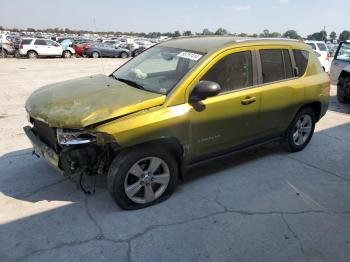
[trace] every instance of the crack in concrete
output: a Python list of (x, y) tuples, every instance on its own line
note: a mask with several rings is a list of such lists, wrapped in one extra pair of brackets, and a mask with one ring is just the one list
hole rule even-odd
[[(139, 238), (148, 233), (159, 228), (185, 224), (206, 219), (218, 215), (227, 214), (227, 213), (243, 215), (280, 215), (295, 238), (301, 244), (300, 240), (296, 234), (291, 228), (285, 219), (283, 215), (294, 215), (314, 213), (327, 213), (323, 210), (307, 210), (291, 212), (274, 211), (258, 212), (239, 210), (226, 209), (226, 210), (214, 212), (206, 215), (181, 221), (171, 223), (163, 224), (152, 225), (147, 227), (141, 232), (137, 233), (130, 237), (125, 239), (118, 240), (110, 238), (105, 237), (102, 230), (101, 226), (97, 223), (96, 219), (92, 216), (91, 212), (87, 207), (86, 211), (88, 216), (101, 233), (94, 237), (89, 239), (80, 241), (76, 241), (60, 244), (51, 248), (37, 250), (33, 252), (26, 256), (26, 257), (37, 254), (41, 252), (51, 251), (57, 249), (67, 246), (73, 246), (82, 244), (87, 243), (91, 241), (109, 241), (115, 243), (124, 243), (128, 245), (127, 255), (128, 261), (132, 261), (132, 253), (131, 242), (136, 239)], [(301, 246), (302, 253), (305, 254), (303, 247)], [(85, 201), (86, 208), (88, 203), (86, 199)], [(104, 238), (98, 238), (101, 234)], [(350, 213), (350, 211), (345, 211), (346, 213)]]
[(303, 255), (307, 260), (308, 261), (310, 262), (311, 261), (309, 257), (308, 258), (306, 254), (301, 240), (294, 230), (292, 229), (290, 225), (287, 221), (284, 216), (284, 214), (281, 214), (281, 218), (285, 224), (286, 224), (287, 228), (293, 236), (297, 241), (299, 245), (300, 250)]

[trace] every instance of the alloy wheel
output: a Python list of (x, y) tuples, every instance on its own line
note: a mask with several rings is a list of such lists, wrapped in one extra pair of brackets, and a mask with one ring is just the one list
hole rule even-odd
[(157, 199), (164, 193), (168, 186), (170, 179), (170, 173), (169, 168), (165, 161), (160, 158), (156, 157), (146, 157), (136, 162), (129, 170), (125, 178), (124, 185), (124, 190), (128, 198), (132, 201), (136, 203), (143, 204), (151, 202)]
[(308, 139), (312, 131), (313, 123), (311, 116), (307, 114), (303, 114), (305, 115), (301, 115), (295, 125), (293, 133), (293, 142), (296, 144), (294, 145), (300, 146), (304, 144)]

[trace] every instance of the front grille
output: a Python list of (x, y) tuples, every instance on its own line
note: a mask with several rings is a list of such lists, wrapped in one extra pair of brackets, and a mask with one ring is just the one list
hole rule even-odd
[(53, 149), (57, 152), (57, 140), (56, 129), (54, 128), (49, 127), (48, 124), (45, 123), (41, 121), (35, 120), (33, 122), (33, 130), (35, 133), (40, 139), (40, 140)]

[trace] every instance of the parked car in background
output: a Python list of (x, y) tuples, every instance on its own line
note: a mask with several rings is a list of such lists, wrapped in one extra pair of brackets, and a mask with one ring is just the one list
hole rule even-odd
[(316, 56), (320, 62), (324, 71), (327, 73), (329, 73), (330, 69), (330, 64), (328, 56), (327, 58), (325, 58), (319, 53), (315, 51), (314, 51)]
[(330, 76), (332, 84), (337, 84), (337, 98), (339, 102), (346, 103), (350, 103), (350, 41), (346, 42), (341, 42), (338, 47), (331, 65)]
[(77, 55), (82, 56), (83, 56), (83, 55), (85, 48), (87, 48), (95, 44), (95, 42), (91, 41), (85, 41), (83, 42), (73, 43), (73, 47)]
[(5, 34), (0, 34), (0, 57), (6, 57), (9, 55), (15, 55), (16, 50), (14, 44), (11, 40), (10, 36)]
[(309, 45), (314, 50), (318, 52), (321, 56), (325, 58), (329, 57), (329, 52), (327, 47), (325, 43), (326, 42), (320, 41), (306, 40), (305, 43)]
[(102, 43), (109, 45), (115, 48), (119, 47), (121, 43), (120, 41), (116, 40), (103, 40)]
[(49, 39), (35, 38), (27, 38), (22, 40), (19, 48), (21, 56), (26, 56), (31, 59), (39, 57), (61, 57), (68, 58), (72, 57), (73, 54), (75, 54), (75, 50), (73, 48), (69, 47), (65, 50), (60, 44), (54, 41)]
[(95, 58), (106, 57), (113, 57), (128, 58), (130, 55), (130, 51), (126, 49), (120, 48), (114, 48), (109, 45), (102, 43), (97, 43), (93, 45), (85, 48), (83, 54), (83, 56)]
[(199, 37), (195, 38), (180, 38), (159, 44), (126, 63), (109, 76), (101, 74), (52, 84), (36, 90), (28, 99), (25, 106), (30, 124), (23, 128), (37, 152), (65, 175), (107, 175), (107, 185), (113, 199), (122, 209), (139, 209), (156, 204), (168, 198), (175, 189), (178, 179), (185, 177), (186, 168), (208, 159), (272, 141), (279, 141), (288, 152), (302, 151), (311, 140), (317, 122), (326, 114), (329, 101), (329, 77), (323, 70), (311, 48), (305, 44), (296, 41), (278, 40), (252, 40), (237, 42), (231, 37)]

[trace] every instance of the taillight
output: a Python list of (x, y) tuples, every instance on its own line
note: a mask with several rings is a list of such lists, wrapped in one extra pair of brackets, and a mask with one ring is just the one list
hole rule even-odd
[(21, 42), (19, 46), (19, 49), (23, 49), (23, 43)]

